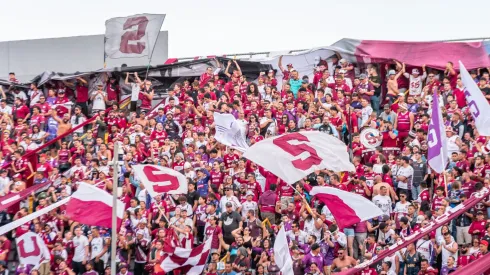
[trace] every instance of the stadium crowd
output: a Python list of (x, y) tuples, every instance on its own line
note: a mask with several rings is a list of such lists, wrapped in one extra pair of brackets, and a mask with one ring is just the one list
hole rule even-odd
[[(173, 84), (166, 99), (152, 112), (153, 89), (151, 81), (140, 79), (136, 73), (126, 73), (124, 83), (139, 92), (139, 105), (137, 113), (120, 107), (121, 89), (119, 79), (107, 76), (96, 81), (80, 77), (73, 80), (49, 82), (38, 88), (34, 82), (27, 91), (14, 86), (2, 88), (0, 104), (1, 154), (0, 195), (20, 192), (30, 185), (51, 182), (48, 187), (0, 214), (1, 224), (6, 224), (70, 196), (81, 180), (113, 193), (111, 161), (121, 161), (121, 171), (119, 175), (120, 199), (127, 207), (117, 242), (117, 259), (110, 259), (111, 230), (77, 223), (65, 217), (63, 206), (0, 237), (0, 274), (8, 274), (13, 262), (16, 274), (110, 274), (110, 261), (117, 261), (119, 274), (165, 274), (159, 264), (169, 239), (176, 238), (180, 247), (195, 247), (214, 235), (218, 236), (203, 274), (281, 274), (274, 260), (274, 239), (280, 227), (285, 227), (296, 274), (324, 275), (345, 270), (374, 257), (392, 244), (416, 231), (490, 184), (490, 148), (487, 137), (478, 134), (465, 100), (463, 85), (452, 63), (448, 62), (445, 71), (424, 66), (409, 68), (395, 60), (392, 64), (350, 64), (346, 60), (332, 57), (334, 69), (322, 62), (316, 67), (313, 79), (299, 75), (292, 64), (280, 65), (282, 79), (276, 77), (274, 70), (260, 73), (257, 79), (246, 79), (236, 62), (230, 61), (221, 71), (211, 67), (200, 77)], [(356, 173), (336, 173), (326, 170), (316, 171), (292, 186), (261, 167), (241, 157), (241, 151), (220, 144), (215, 138), (214, 111), (234, 114), (250, 146), (269, 137), (293, 132), (320, 131), (338, 137), (350, 147)], [(404, 249), (363, 270), (360, 274), (410, 275), (419, 274), (448, 274), (487, 254), (490, 240), (490, 200), (485, 199), (474, 208)], [(329, 210), (307, 193), (313, 186), (329, 186), (355, 193), (368, 199), (382, 209), (385, 215), (347, 228), (338, 228)], [(133, 176), (131, 166), (140, 163), (156, 164), (172, 168), (188, 178), (188, 194), (151, 196)], [(439, 95), (451, 159), (445, 173), (436, 175), (427, 164), (427, 135), (433, 92)], [(40, 234), (53, 256), (37, 268), (16, 264), (15, 238), (29, 231)], [(488, 69), (484, 68), (470, 72), (486, 98), (490, 100), (490, 82)], [(33, 150), (37, 152), (38, 161), (35, 167), (24, 156)], [(117, 157), (112, 154), (117, 141), (123, 150)], [(43, 145), (66, 133), (71, 133), (47, 147)], [(361, 130), (376, 129), (363, 137)], [(85, 126), (72, 132), (72, 128), (87, 122)], [(9, 81), (18, 82), (12, 72)]]

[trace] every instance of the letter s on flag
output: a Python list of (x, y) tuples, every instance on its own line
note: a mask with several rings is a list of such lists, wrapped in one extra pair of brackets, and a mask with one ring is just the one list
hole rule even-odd
[(273, 141), (274, 144), (293, 156), (295, 157), (301, 154), (305, 151), (309, 152), (309, 156), (303, 160), (304, 159), (299, 158), (292, 161), (293, 166), (298, 169), (302, 170), (306, 170), (310, 169), (313, 165), (317, 165), (321, 164), (322, 160), (318, 155), (315, 149), (305, 143), (297, 144), (294, 145), (290, 143), (290, 141), (309, 142), (309, 139), (305, 136), (299, 133), (290, 133), (292, 134), (285, 135), (278, 138)]

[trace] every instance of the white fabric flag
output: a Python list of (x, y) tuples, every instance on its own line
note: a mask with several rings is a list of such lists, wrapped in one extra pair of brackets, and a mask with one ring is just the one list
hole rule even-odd
[(325, 133), (313, 131), (290, 133), (275, 137), (266, 139), (258, 142), (245, 151), (243, 156), (268, 170), (289, 184), (293, 184), (316, 170), (327, 169), (337, 172), (350, 171), (355, 171), (355, 167), (350, 161), (348, 153), (347, 146), (339, 139)]
[(465, 87), (465, 94), (468, 107), (475, 121), (475, 125), (480, 135), (486, 136), (490, 136), (490, 106), (487, 100), (481, 91), (473, 80), (461, 61), (459, 61), (461, 79)]
[(222, 114), (214, 111), (214, 118), (216, 126), (216, 130), (215, 139), (221, 143), (228, 146), (232, 147), (243, 152), (249, 148), (248, 144), (246, 143), (245, 136), (235, 118), (232, 114)]
[(316, 196), (316, 198), (325, 204), (325, 205), (332, 214), (340, 228), (345, 228), (357, 223), (376, 217), (383, 216), (383, 211), (371, 201), (363, 197), (356, 194), (331, 187), (324, 187), (316, 186), (308, 193), (312, 196)]
[(274, 258), (277, 265), (280, 269), (282, 275), (294, 275), (293, 266), (293, 262), (290, 253), (285, 231), (284, 226), (282, 226), (279, 231), (275, 240), (274, 245)]
[(41, 237), (37, 234), (33, 232), (27, 232), (20, 236), (16, 238), (17, 249), (19, 257), (20, 264), (28, 264), (32, 265), (37, 266), (44, 261), (50, 259), (50, 253), (44, 242)]
[(154, 197), (159, 194), (165, 193), (170, 194), (187, 194), (188, 190), (188, 185), (186, 177), (178, 171), (165, 167), (157, 165), (133, 165), (132, 168), (133, 168), (135, 177), (143, 184), (151, 196)]
[(134, 58), (146, 56), (150, 56), (152, 53), (165, 17), (165, 14), (138, 14), (133, 16), (112, 18), (106, 21), (105, 46), (105, 53), (107, 57), (115, 59), (116, 58)]

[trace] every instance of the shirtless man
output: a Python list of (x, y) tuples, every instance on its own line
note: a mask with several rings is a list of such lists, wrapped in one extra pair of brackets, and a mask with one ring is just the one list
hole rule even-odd
[(379, 194), (380, 193), (380, 189), (383, 185), (384, 186), (387, 188), (391, 198), (393, 201), (397, 201), (398, 199), (398, 198), (395, 191), (394, 191), (392, 186), (385, 182), (382, 182), (382, 179), (380, 175), (376, 175), (374, 179), (373, 191), (372, 195), (373, 197)]
[(338, 256), (333, 262), (331, 266), (331, 270), (334, 272), (338, 272), (346, 270), (353, 267), (357, 265), (357, 264), (356, 260), (352, 257), (348, 256), (347, 253), (344, 248), (340, 247), (338, 250)]
[[(52, 109), (51, 112), (53, 118), (59, 123), (58, 126), (57, 135), (58, 137), (71, 130), (72, 126), (72, 124), (70, 123), (70, 119), (71, 115), (69, 110), (69, 112), (64, 114), (62, 118), (58, 117), (57, 115), (57, 111), (54, 109)], [(61, 148), (61, 140), (58, 141), (58, 142)]]
[(405, 65), (403, 62), (402, 67), (402, 69), (397, 73), (396, 74), (395, 70), (390, 70), (388, 73), (388, 78), (387, 86), (388, 90), (387, 95), (387, 100), (388, 98), (390, 104), (394, 102), (395, 98), (397, 98), (397, 97), (399, 93), (397, 79), (402, 75), (405, 70)]

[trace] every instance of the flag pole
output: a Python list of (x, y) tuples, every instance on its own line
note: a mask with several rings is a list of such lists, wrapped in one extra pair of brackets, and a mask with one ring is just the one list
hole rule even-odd
[(113, 183), (112, 190), (113, 194), (112, 213), (112, 227), (111, 250), (111, 275), (116, 275), (116, 261), (117, 239), (118, 235), (117, 228), (117, 202), (118, 198), (117, 196), (119, 168), (118, 157), (119, 159), (119, 143), (115, 141), (114, 148), (114, 153), (112, 162), (113, 168)]
[(145, 82), (148, 77), (149, 70), (153, 54), (157, 44), (158, 38), (159, 40), (159, 35), (161, 31), (161, 27), (163, 26), (163, 20), (162, 23), (160, 27), (159, 31), (157, 35), (157, 37), (155, 41), (155, 45), (154, 45), (150, 54), (149, 57), (148, 65), (146, 71), (145, 78)]

